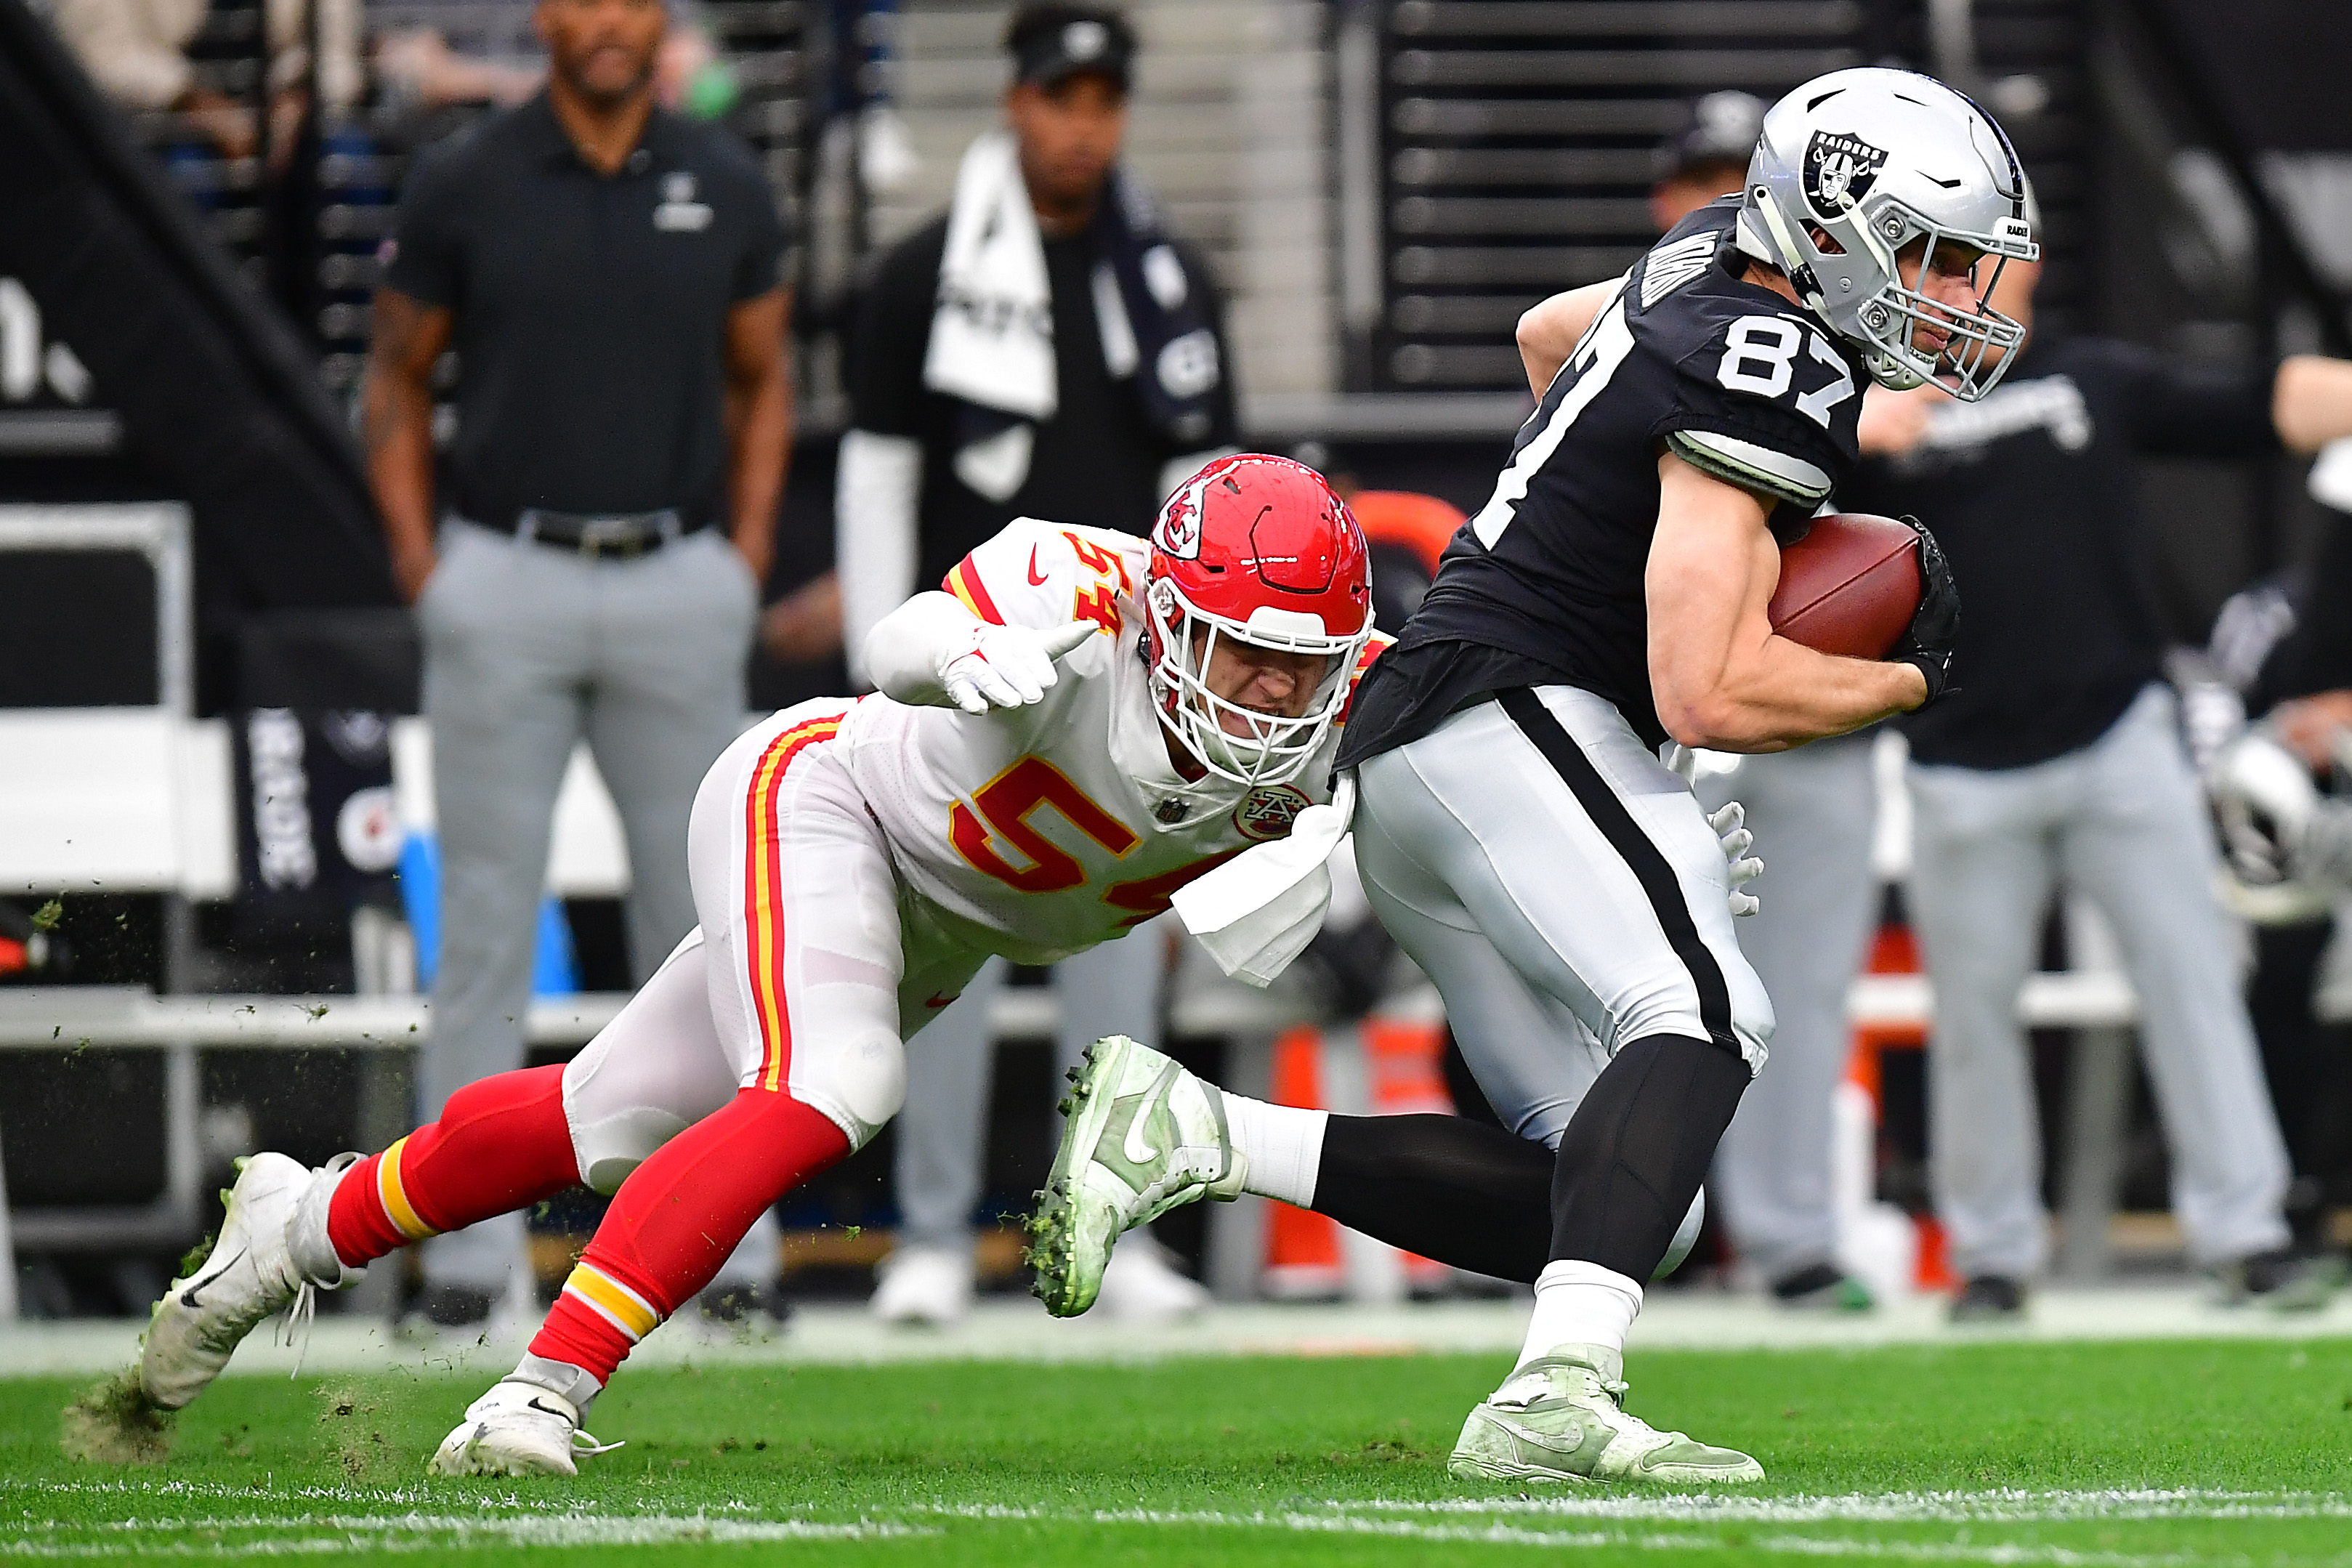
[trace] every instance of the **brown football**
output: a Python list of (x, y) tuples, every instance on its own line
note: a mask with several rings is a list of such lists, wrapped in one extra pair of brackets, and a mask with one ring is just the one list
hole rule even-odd
[(1780, 582), (1768, 608), (1773, 630), (1822, 653), (1870, 659), (1883, 658), (1906, 631), (1917, 609), (1921, 592), (1916, 535), (1906, 523), (1883, 516), (1856, 513), (1816, 517), (1801, 538), (1781, 549)]

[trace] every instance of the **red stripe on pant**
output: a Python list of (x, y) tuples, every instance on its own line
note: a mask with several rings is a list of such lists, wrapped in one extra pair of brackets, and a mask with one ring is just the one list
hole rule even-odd
[[(673, 1137), (624, 1181), (581, 1263), (625, 1286), (667, 1319), (710, 1283), (758, 1216), (786, 1193), (847, 1155), (849, 1140), (831, 1120), (784, 1093), (756, 1088), (741, 1089), (728, 1105)], [(530, 1348), (530, 1354), (583, 1368), (602, 1384), (608, 1382), (635, 1338), (572, 1290), (562, 1294)]]
[[(581, 1180), (562, 1100), (562, 1066), (555, 1065), (498, 1075), (467, 1086), (450, 1097), (439, 1119), (418, 1129), (398, 1143), (397, 1189), (415, 1216), (431, 1234), (451, 1231), (535, 1203)], [(383, 1168), (387, 1155), (381, 1152), (355, 1164), (337, 1187), (329, 1210), (329, 1237), (343, 1263), (356, 1268), (419, 1238), (404, 1230), (386, 1205)]]
[[(758, 1217), (787, 1192), (846, 1155), (850, 1142), (839, 1126), (790, 1095), (791, 1023), (786, 982), (786, 942), (781, 910), (785, 873), (777, 806), (790, 770), (803, 751), (833, 739), (843, 720), (835, 714), (795, 724), (774, 737), (753, 767), (746, 802), (744, 950), (763, 1059), (757, 1079), (728, 1105), (672, 1138), (625, 1180), (581, 1261), (581, 1275), (600, 1275), (627, 1289), (666, 1320), (709, 1284)], [(562, 1293), (530, 1347), (530, 1354), (580, 1367), (603, 1385), (640, 1336), (593, 1302), (597, 1286), (590, 1279)]]

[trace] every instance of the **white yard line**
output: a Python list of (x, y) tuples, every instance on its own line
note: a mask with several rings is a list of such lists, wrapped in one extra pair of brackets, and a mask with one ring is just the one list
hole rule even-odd
[(2337, 1494), (2245, 1492), (2187, 1489), (2038, 1491), (2000, 1489), (1989, 1491), (1756, 1497), (1723, 1494), (1598, 1495), (1479, 1500), (1333, 1500), (1323, 1506), (1340, 1511), (1441, 1515), (1528, 1515), (1551, 1518), (1709, 1523), (2044, 1523), (2084, 1521), (2352, 1519), (2352, 1500)]
[[(2352, 1501), (2336, 1494), (2169, 1490), (1913, 1492), (1770, 1499), (1685, 1495), (1489, 1500), (1335, 1500), (1318, 1506), (1269, 1511), (1106, 1510), (982, 1503), (916, 1506), (854, 1521), (758, 1518), (759, 1507), (737, 1500), (695, 1513), (531, 1512), (509, 1495), (471, 1514), (425, 1510), (209, 1514), (183, 1509), (93, 1524), (22, 1523), (15, 1539), (0, 1537), (0, 1559), (81, 1559), (153, 1555), (213, 1558), (446, 1551), (478, 1546), (557, 1547), (855, 1541), (939, 1534), (939, 1521), (1066, 1523), (1141, 1529), (1239, 1529), (1566, 1551), (1724, 1551), (1992, 1565), (1996, 1568), (2174, 1568), (2204, 1561), (2200, 1555), (2084, 1551), (2036, 1542), (1880, 1540), (1789, 1532), (1798, 1524), (2003, 1525), (2143, 1520), (2240, 1521), (2352, 1517)], [(0, 1482), (0, 1493), (114, 1495), (179, 1505), (210, 1496), (256, 1500), (251, 1489), (130, 1480), (105, 1482)], [(341, 1489), (299, 1488), (274, 1494), (292, 1501), (342, 1500), (362, 1495)], [(1765, 1523), (1783, 1527), (1779, 1534), (1727, 1536), (1714, 1529)], [(1607, 1522), (1619, 1528), (1545, 1529), (1548, 1521)], [(1638, 1531), (1621, 1527), (1636, 1521), (1683, 1528)], [(145, 1543), (122, 1538), (169, 1532), (170, 1541)], [(408, 1493), (364, 1493), (371, 1501), (397, 1501)], [(190, 1541), (203, 1534), (250, 1536), (245, 1540)]]

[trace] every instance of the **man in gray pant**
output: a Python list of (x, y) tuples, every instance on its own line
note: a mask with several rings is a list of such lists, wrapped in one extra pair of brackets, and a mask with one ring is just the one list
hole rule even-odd
[(1694, 787), (1709, 811), (1738, 799), (1769, 870), (1755, 889), (1762, 907), (1737, 924), (1739, 947), (1765, 984), (1778, 1018), (1771, 1067), (1750, 1087), (1717, 1151), (1708, 1188), (1741, 1261), (1753, 1268), (1775, 1301), (1791, 1308), (1864, 1310), (1874, 1304), (1868, 1288), (1840, 1266), (1832, 1178), (1833, 1100), (1851, 1051), (1847, 990), (1862, 966), (1877, 912), (1879, 889), (1871, 860), (1877, 805), (1871, 731), (1775, 753), (1739, 757), (1731, 772), (1700, 776)]
[[(2326, 1292), (2325, 1274), (2291, 1252), (2281, 1208), (2289, 1169), (2234, 969), (2231, 936), (2215, 895), (2213, 837), (2161, 675), (2162, 637), (2142, 581), (2132, 458), (2137, 453), (2242, 459), (2352, 434), (2352, 364), (2303, 355), (2246, 372), (2181, 365), (2124, 342), (2034, 333), (1994, 394), (1963, 407), (1930, 389), (1870, 395), (1861, 431), (1862, 448), (1885, 459), (1840, 500), (1849, 509), (1919, 515), (1945, 545), (1965, 605), (1948, 700), (1903, 722), (1911, 743), (1916, 855), (1908, 901), (1937, 998), (1929, 1064), (1931, 1182), (1963, 1286), (1956, 1319), (2012, 1319), (2049, 1250), (2040, 1198), (2040, 1143), (2017, 996), (2037, 957), (2043, 913), (2056, 886), (2090, 899), (2113, 926), (2143, 1010), (2140, 1037), (2172, 1156), (2173, 1200), (2194, 1263), (2217, 1273), (2231, 1294), (2315, 1306)], [(2030, 326), (2038, 264), (2010, 263), (1996, 304)]]
[[(743, 725), (745, 666), (791, 435), (783, 348), (789, 299), (778, 278), (786, 240), (765, 181), (747, 152), (720, 132), (668, 116), (651, 99), (664, 8), (600, 0), (541, 0), (535, 19), (551, 56), (546, 92), (421, 157), (408, 181), (374, 321), (365, 397), (369, 469), (399, 583), (420, 616), (443, 868), (441, 952), (420, 1099), (427, 1118), (466, 1083), (519, 1067), (554, 800), (575, 742), (586, 739), (623, 817), (632, 869), (628, 930), (633, 971), (643, 981), (695, 923), (685, 857), (688, 817), (702, 774)], [(520, 1217), (436, 1240), (426, 1248), (425, 1314), (448, 1326), (482, 1321), (507, 1292), (523, 1250)], [(457, 426), (436, 496), (433, 395), (436, 363), (457, 352)]]

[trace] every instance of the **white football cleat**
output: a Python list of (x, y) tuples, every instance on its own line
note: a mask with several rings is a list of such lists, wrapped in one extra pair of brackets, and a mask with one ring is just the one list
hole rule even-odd
[(1513, 1483), (1642, 1480), (1677, 1484), (1753, 1484), (1765, 1479), (1760, 1464), (1744, 1453), (1698, 1443), (1679, 1432), (1659, 1432), (1622, 1407), (1628, 1388), (1622, 1377), (1622, 1352), (1593, 1345), (1565, 1345), (1514, 1372), (1496, 1392), (1469, 1413), (1447, 1469), (1456, 1479)]
[(961, 1322), (971, 1308), (974, 1289), (974, 1261), (969, 1249), (958, 1250), (927, 1247), (906, 1247), (894, 1251), (877, 1267), (878, 1285), (870, 1300), (870, 1310), (880, 1321), (895, 1325), (947, 1328)]
[(1212, 1299), (1205, 1286), (1176, 1270), (1161, 1248), (1148, 1237), (1137, 1237), (1115, 1250), (1103, 1272), (1097, 1310), (1116, 1320), (1138, 1323), (1166, 1323), (1194, 1316), (1210, 1305)]
[(1163, 1054), (1124, 1037), (1111, 1035), (1095, 1042), (1071, 1077), (1075, 1087), (1060, 1106), (1066, 1121), (1056, 1157), (1028, 1227), (1034, 1240), (1027, 1257), (1036, 1270), (1034, 1290), (1055, 1317), (1074, 1317), (1086, 1311), (1097, 1298), (1119, 1234), (1206, 1195), (1226, 1201), (1240, 1194), (1247, 1172), (1246, 1155), (1233, 1144), (1221, 1092)]
[(223, 1370), (238, 1344), (268, 1317), (292, 1309), (289, 1321), (306, 1317), (316, 1288), (335, 1289), (359, 1276), (335, 1259), (330, 1247), (321, 1259), (304, 1247), (309, 1272), (298, 1264), (289, 1239), (298, 1210), (323, 1212), (325, 1199), (357, 1156), (341, 1156), (316, 1172), (282, 1153), (260, 1152), (237, 1162), (239, 1175), (226, 1194), (222, 1226), (207, 1255), (184, 1279), (174, 1280), (152, 1310), (142, 1349), (139, 1381), (146, 1400), (161, 1409), (179, 1409), (190, 1404)]
[(577, 1475), (577, 1459), (615, 1450), (623, 1443), (603, 1444), (581, 1428), (581, 1413), (572, 1401), (537, 1384), (509, 1378), (501, 1381), (466, 1409), (465, 1419), (446, 1436), (427, 1466), (431, 1474), (445, 1477), (479, 1476)]

